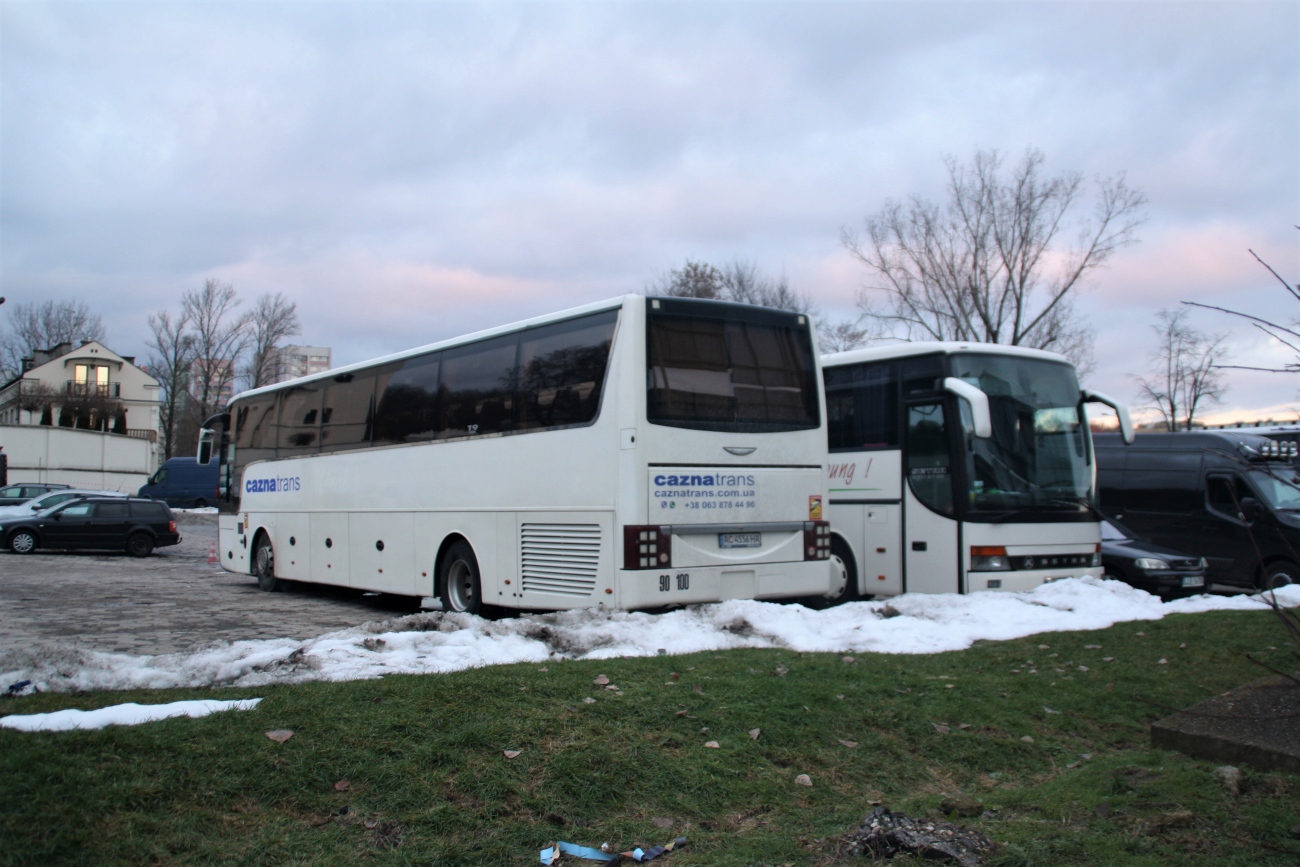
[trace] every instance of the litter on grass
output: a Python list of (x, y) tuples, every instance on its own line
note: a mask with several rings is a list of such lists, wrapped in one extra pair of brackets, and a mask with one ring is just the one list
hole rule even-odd
[[(1077, 577), (1054, 582), (1024, 593), (908, 594), (883, 602), (856, 602), (824, 610), (811, 610), (801, 605), (739, 600), (690, 607), (662, 614), (582, 609), (491, 621), (461, 613), (430, 612), (370, 623), (307, 640), (283, 639), (218, 642), (189, 652), (147, 656), (88, 651), (68, 644), (46, 643), (0, 653), (0, 684), (26, 679), (39, 691), (182, 688), (357, 680), (395, 674), (428, 674), (519, 662), (544, 663), (558, 659), (605, 659), (745, 648), (776, 648), (803, 652), (924, 654), (965, 649), (977, 641), (1003, 641), (1045, 632), (1098, 630), (1120, 622), (1157, 620), (1169, 615), (1217, 610), (1263, 611), (1267, 606), (1260, 596), (1197, 596), (1167, 602), (1121, 582)], [(1278, 589), (1276, 601), (1286, 607), (1300, 606), (1300, 584)]]
[(600, 848), (586, 847), (562, 841), (557, 842), (551, 846), (540, 850), (540, 863), (544, 865), (552, 865), (557, 863), (562, 855), (569, 855), (587, 860), (603, 862), (614, 862), (628, 860), (635, 862), (643, 862), (650, 861), (687, 843), (687, 837), (678, 837), (666, 844), (645, 849), (639, 847), (620, 853), (604, 851), (605, 847)]
[(0, 719), (0, 727), (23, 731), (59, 731), (100, 729), (110, 725), (134, 725), (180, 716), (195, 718), (226, 710), (252, 710), (262, 698), (249, 699), (224, 701), (214, 700), (200, 700), (180, 701), (159, 705), (121, 704), (89, 711), (70, 709), (46, 713), (6, 716)]

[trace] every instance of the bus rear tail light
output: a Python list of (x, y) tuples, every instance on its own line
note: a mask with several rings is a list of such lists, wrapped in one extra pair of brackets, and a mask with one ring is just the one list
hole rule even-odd
[(825, 521), (805, 522), (804, 529), (804, 561), (825, 560), (830, 558), (831, 540), (829, 522)]
[(970, 550), (970, 571), (1008, 571), (1012, 567), (1004, 546), (972, 546)]
[(666, 527), (655, 525), (624, 525), (624, 569), (633, 570), (667, 568), (671, 566), (671, 534)]

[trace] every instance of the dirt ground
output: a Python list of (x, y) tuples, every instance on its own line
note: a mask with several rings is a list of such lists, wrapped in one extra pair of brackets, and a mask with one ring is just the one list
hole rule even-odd
[(178, 513), (182, 544), (159, 550), (147, 558), (137, 559), (124, 554), (48, 552), (22, 556), (0, 551), (0, 653), (46, 642), (64, 642), (89, 650), (151, 654), (181, 651), (216, 640), (287, 638), (307, 639), (334, 630), (413, 611), (416, 599), (368, 595), (345, 589), (314, 586), (273, 593), (260, 591), (251, 576), (225, 572), (215, 563), (207, 563), (210, 545), (216, 540), (216, 515)]

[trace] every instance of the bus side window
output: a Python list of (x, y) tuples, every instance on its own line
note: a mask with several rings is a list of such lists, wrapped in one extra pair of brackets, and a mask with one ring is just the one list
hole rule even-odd
[(523, 332), (521, 336), (519, 359), (519, 429), (535, 429), (591, 422), (597, 414), (617, 313), (612, 311)]
[(344, 374), (336, 376), (326, 384), (321, 412), (320, 451), (324, 452), (363, 447), (369, 445), (371, 434), (372, 408), (375, 386), (374, 374), (363, 373), (358, 375)]
[(282, 394), (276, 443), (278, 457), (319, 452), (319, 417), (322, 397), (320, 389), (314, 384), (296, 387)]
[(376, 444), (399, 443), (430, 440), (436, 435), (438, 419), (440, 352), (407, 359), (380, 370), (375, 391), (375, 413), (373, 437)]
[(953, 515), (953, 501), (950, 453), (943, 405), (939, 403), (908, 406), (907, 474), (909, 483), (918, 500), (934, 511), (946, 515)]
[(444, 351), (442, 359), (440, 382), (442, 393), (441, 409), (442, 417), (437, 436), (451, 437), (513, 430), (514, 394), (516, 390), (518, 335), (506, 335), (467, 346)]

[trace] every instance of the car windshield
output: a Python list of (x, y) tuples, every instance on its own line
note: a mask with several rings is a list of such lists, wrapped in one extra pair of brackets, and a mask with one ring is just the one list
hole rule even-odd
[(1103, 541), (1127, 541), (1130, 537), (1115, 525), (1108, 521), (1101, 521), (1101, 537)]
[[(952, 375), (982, 390), (988, 396), (992, 425), (992, 437), (968, 437), (969, 505), (972, 511), (1033, 510), (1083, 510), (1091, 500), (1092, 474), (1088, 463), (1086, 437), (1079, 410), (1079, 387), (1074, 369), (1068, 364), (1029, 358), (980, 354), (953, 354)], [(963, 424), (969, 432), (973, 424), (967, 403), (960, 401)]]
[(1251, 472), (1251, 481), (1267, 504), (1276, 510), (1300, 511), (1300, 475), (1289, 468), (1283, 470), (1279, 469), (1270, 470), (1259, 469)]

